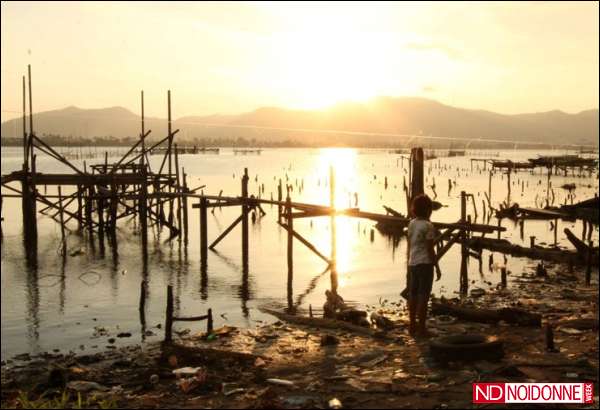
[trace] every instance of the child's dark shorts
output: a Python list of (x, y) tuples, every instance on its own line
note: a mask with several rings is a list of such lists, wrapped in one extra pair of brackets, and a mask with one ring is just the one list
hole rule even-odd
[(410, 297), (423, 296), (429, 296), (432, 289), (434, 268), (432, 264), (419, 264), (417, 265), (409, 266), (410, 271), (408, 288)]

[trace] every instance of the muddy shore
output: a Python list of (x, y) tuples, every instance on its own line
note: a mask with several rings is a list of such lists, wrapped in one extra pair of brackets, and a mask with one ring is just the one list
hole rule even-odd
[[(343, 330), (319, 328), (280, 321), (251, 329), (217, 328), (214, 335), (188, 334), (177, 339), (174, 345), (166, 346), (156, 343), (115, 349), (91, 355), (59, 354), (49, 353), (2, 361), (2, 408), (65, 403), (76, 406), (79, 392), (83, 407), (166, 408), (335, 408), (339, 405), (349, 408), (472, 408), (472, 383), (478, 381), (595, 382), (595, 404), (588, 408), (598, 408), (598, 282), (596, 273), (591, 287), (584, 286), (583, 272), (568, 273), (561, 265), (547, 266), (548, 276), (539, 277), (533, 265), (525, 272), (512, 272), (510, 276), (511, 288), (504, 289), (491, 282), (489, 288), (473, 292), (462, 300), (461, 306), (493, 308), (517, 307), (542, 316), (542, 326), (519, 326), (501, 321), (497, 323), (477, 323), (446, 316), (431, 316), (428, 329), (437, 336), (471, 333), (497, 336), (503, 343), (504, 357), (500, 359), (441, 363), (430, 355), (428, 339), (413, 339), (407, 333), (405, 303), (385, 301), (372, 309), (394, 321), (393, 329), (370, 336)], [(552, 326), (555, 349), (548, 352), (546, 323)], [(186, 367), (181, 376), (172, 372)], [(64, 391), (70, 393), (65, 402)]]

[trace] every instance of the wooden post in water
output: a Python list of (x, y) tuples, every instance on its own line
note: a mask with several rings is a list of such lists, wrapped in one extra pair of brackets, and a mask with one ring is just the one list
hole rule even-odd
[(248, 200), (248, 184), (249, 178), (248, 173), (248, 169), (244, 167), (244, 173), (242, 177), (242, 188), (241, 186), (242, 194), (242, 226), (242, 257), (243, 265), (247, 267), (248, 261), (248, 248), (249, 244), (248, 231), (248, 219), (249, 207), (246, 201)]
[[(492, 195), (491, 197), (492, 191), (492, 178), (493, 172), (491, 168), (489, 172), (488, 185), (488, 196), (489, 206), (491, 207)], [(491, 208), (490, 210), (491, 213)]]
[(407, 212), (410, 216), (410, 206), (412, 201), (416, 196), (424, 193), (424, 156), (422, 148), (412, 148), (411, 153), (410, 161), (411, 167), (410, 194), (408, 199), (407, 208)]
[[(172, 132), (171, 111), (171, 93), (169, 89), (168, 91), (168, 148), (167, 154), (168, 156), (168, 194), (172, 193), (172, 156), (173, 136)], [(173, 201), (170, 195), (168, 201), (169, 205), (168, 222), (171, 226), (173, 223), (173, 212), (174, 214), (173, 205)]]
[(104, 212), (104, 194), (100, 189), (97, 193), (97, 204), (98, 226), (99, 224), (98, 231), (99, 247), (101, 255), (103, 255), (105, 247), (104, 246), (104, 235), (105, 231)]
[(22, 78), (22, 90), (23, 94), (22, 98), (23, 112), (22, 124), (23, 130), (23, 159), (24, 169), (28, 169), (28, 165), (29, 149), (27, 134), (26, 123), (26, 90), (25, 75)]
[[(282, 188), (282, 181), (283, 180), (279, 179), (278, 188), (278, 202), (282, 202), (283, 201)], [(281, 223), (282, 219), (282, 208), (281, 204), (278, 204), (278, 222)]]
[(82, 190), (82, 185), (78, 184), (76, 188), (77, 190), (77, 211), (78, 229), (78, 233), (81, 234), (83, 227), (82, 221), (83, 219), (83, 211)]
[[(467, 247), (465, 243), (466, 237), (466, 232), (463, 228), (460, 233), (461, 241), (461, 254), (460, 277), (460, 291), (464, 296), (468, 291), (468, 271), (467, 267), (468, 259), (468, 251)], [(466, 192), (461, 190), (460, 202), (461, 212), (460, 216), (460, 220), (463, 224), (467, 222), (466, 213)]]
[[(143, 257), (147, 258), (147, 248), (148, 244), (147, 233), (147, 206), (148, 204), (147, 199), (148, 193), (147, 168), (145, 150), (145, 131), (144, 96), (144, 92), (141, 90), (141, 134), (140, 134), (142, 150), (142, 154), (140, 158), (140, 163), (142, 178), (142, 182), (140, 188), (140, 192), (138, 200), (138, 208), (142, 241), (142, 249)], [(162, 199), (157, 197), (157, 203), (162, 203)], [(156, 188), (154, 192), (156, 193)]]
[(176, 202), (177, 227), (179, 232), (178, 237), (178, 242), (181, 243), (182, 235), (182, 213), (181, 204), (182, 206), (181, 195), (180, 172), (179, 167), (178, 152), (179, 152), (177, 144), (175, 144), (175, 167), (176, 179), (175, 177), (176, 185), (176, 191), (177, 195)]
[(206, 268), (207, 264), (207, 248), (208, 244), (207, 235), (207, 200), (203, 195), (200, 199), (200, 252), (201, 266)]
[(188, 243), (188, 199), (187, 195), (189, 191), (187, 181), (187, 176), (184, 169), (182, 169), (183, 177), (183, 194), (184, 192), (183, 201), (183, 217), (184, 239), (184, 243), (187, 247)]

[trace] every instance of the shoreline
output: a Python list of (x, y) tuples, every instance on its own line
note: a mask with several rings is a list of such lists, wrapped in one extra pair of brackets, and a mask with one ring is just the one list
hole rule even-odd
[[(2, 363), (2, 408), (18, 407), (24, 390), (30, 400), (49, 399), (70, 390), (75, 398), (79, 388), (90, 407), (117, 405), (124, 408), (145, 407), (261, 408), (266, 407), (295, 408), (329, 407), (330, 401), (337, 398), (345, 408), (392, 407), (419, 408), (452, 408), (471, 407), (471, 382), (476, 381), (529, 381), (560, 382), (593, 381), (598, 392), (598, 280), (596, 274), (591, 287), (583, 287), (583, 271), (572, 276), (563, 265), (548, 266), (548, 276), (542, 279), (529, 270), (519, 275), (519, 281), (508, 291), (492, 287), (482, 295), (466, 297), (467, 305), (477, 307), (516, 306), (542, 315), (542, 327), (515, 326), (507, 323), (486, 324), (431, 315), (427, 326), (437, 335), (468, 333), (494, 334), (504, 341), (504, 358), (499, 361), (453, 362), (442, 364), (433, 359), (428, 351), (429, 341), (409, 338), (402, 303), (392, 303), (377, 308), (378, 312), (394, 319), (394, 327), (382, 338), (336, 329), (327, 329), (278, 321), (251, 329), (221, 327), (208, 341), (202, 333), (178, 338), (174, 345), (164, 346), (159, 342), (113, 349), (90, 355), (40, 355), (27, 362)], [(177, 380), (173, 372), (175, 368), (202, 366), (207, 371), (202, 383), (190, 379)], [(596, 319), (596, 330), (573, 330), (568, 323), (580, 318)], [(545, 350), (545, 326), (548, 322), (553, 326), (557, 353)], [(586, 406), (569, 405), (569, 409)]]

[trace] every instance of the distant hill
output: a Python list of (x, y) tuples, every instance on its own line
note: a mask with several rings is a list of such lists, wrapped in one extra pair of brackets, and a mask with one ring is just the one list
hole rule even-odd
[[(310, 145), (345, 145), (402, 144), (406, 138), (401, 136), (363, 135), (359, 133), (425, 135), (444, 138), (458, 138), (470, 140), (485, 139), (562, 144), (598, 145), (599, 129), (599, 109), (586, 110), (576, 114), (569, 114), (559, 111), (511, 115), (500, 114), (488, 111), (457, 108), (426, 99), (405, 97), (401, 98), (380, 97), (365, 103), (341, 103), (324, 110), (293, 110), (271, 107), (260, 108), (254, 111), (237, 115), (190, 116), (177, 119), (173, 123), (173, 129), (181, 129), (177, 139), (196, 140), (201, 144), (203, 138), (245, 138), (257, 141), (300, 140)], [(37, 134), (56, 134), (64, 136), (105, 137), (120, 138), (137, 136), (140, 132), (140, 116), (120, 107), (97, 109), (80, 109), (73, 106), (64, 109), (34, 114), (34, 128)], [(166, 135), (166, 119), (146, 118), (146, 129), (151, 129), (153, 140)], [(1, 128), (2, 137), (19, 137), (22, 133), (20, 118), (2, 123)]]

